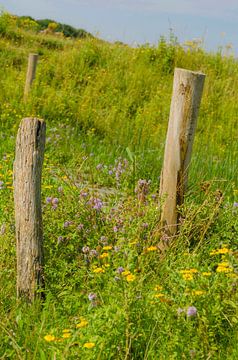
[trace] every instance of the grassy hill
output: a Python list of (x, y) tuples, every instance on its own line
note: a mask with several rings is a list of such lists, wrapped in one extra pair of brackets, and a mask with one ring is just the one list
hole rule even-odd
[[(135, 48), (122, 44), (105, 42), (92, 37), (72, 38), (50, 32), (41, 34), (34, 26), (20, 26), (16, 17), (4, 13), (0, 18), (0, 224), (0, 358), (5, 359), (202, 359), (238, 359), (237, 337), (238, 311), (237, 293), (238, 183), (238, 134), (237, 129), (238, 107), (238, 62), (232, 55), (222, 55), (222, 50), (208, 54), (196, 44), (179, 45), (173, 35), (168, 41), (161, 37), (157, 46), (146, 45)], [(37, 302), (31, 306), (16, 298), (16, 265), (12, 178), (12, 170), (16, 134), (20, 120), (28, 115), (45, 119), (47, 126), (47, 139), (42, 191), (44, 231), (46, 300), (43, 305)], [(198, 121), (189, 179), (189, 188), (181, 214), (180, 233), (174, 238), (174, 245), (164, 254), (156, 247), (162, 235), (159, 224), (160, 200), (158, 196), (159, 181), (170, 106), (174, 66), (204, 72), (207, 77)], [(35, 82), (27, 102), (22, 102), (28, 55), (31, 51), (40, 55)], [(146, 180), (146, 201), (140, 202), (141, 180)], [(218, 198), (222, 192), (222, 202)]]

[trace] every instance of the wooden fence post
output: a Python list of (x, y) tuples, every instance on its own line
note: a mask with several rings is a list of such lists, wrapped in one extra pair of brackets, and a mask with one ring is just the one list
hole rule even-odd
[(163, 200), (161, 220), (166, 231), (171, 235), (175, 234), (177, 230), (178, 216), (177, 207), (183, 203), (187, 183), (188, 169), (191, 157), (193, 143), (197, 120), (198, 112), (201, 100), (205, 76), (203, 73), (190, 71), (182, 69), (176, 68), (174, 74), (173, 91), (167, 135), (165, 150), (163, 167), (161, 175), (160, 188), (160, 195)]
[(41, 297), (44, 294), (36, 291), (44, 288), (43, 273), (43, 232), (41, 202), (41, 183), (42, 169), (44, 154), (45, 138), (46, 126), (44, 121), (36, 118), (26, 118), (21, 121), (17, 136), (14, 169), (14, 194), (15, 216), (17, 251), (17, 296), (25, 298), (31, 302), (37, 297)]
[(28, 62), (28, 66), (26, 78), (24, 93), (24, 101), (26, 101), (28, 95), (33, 81), (35, 77), (36, 70), (38, 58), (38, 54), (29, 54)]

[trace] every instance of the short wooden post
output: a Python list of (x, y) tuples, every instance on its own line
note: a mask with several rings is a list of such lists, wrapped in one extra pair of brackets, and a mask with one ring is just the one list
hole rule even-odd
[(38, 292), (39, 289), (43, 289), (44, 285), (43, 276), (43, 232), (42, 221), (41, 198), (41, 183), (42, 169), (44, 154), (45, 138), (46, 126), (44, 121), (36, 118), (24, 118), (21, 123), (17, 134), (15, 160), (14, 165), (14, 194), (15, 216), (17, 251), (17, 296), (25, 298), (31, 302), (37, 297), (42, 297), (42, 293)]
[(28, 66), (26, 78), (24, 93), (24, 101), (26, 101), (33, 81), (35, 77), (37, 64), (38, 58), (38, 54), (29, 54), (28, 62)]
[(161, 221), (166, 231), (171, 235), (175, 234), (177, 230), (178, 216), (177, 206), (183, 203), (185, 191), (187, 185), (188, 169), (191, 157), (193, 143), (197, 120), (198, 112), (201, 100), (205, 76), (203, 73), (190, 71), (182, 69), (176, 68), (174, 74), (173, 91), (165, 150), (163, 167), (161, 175), (160, 188), (160, 195), (163, 200)]

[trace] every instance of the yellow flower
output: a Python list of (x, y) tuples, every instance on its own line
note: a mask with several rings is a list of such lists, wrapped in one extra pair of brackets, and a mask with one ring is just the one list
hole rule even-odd
[(193, 295), (200, 296), (200, 295), (204, 295), (206, 292), (202, 290), (194, 290), (190, 293)]
[(158, 293), (154, 295), (155, 298), (159, 298), (164, 297), (164, 294), (162, 293)]
[(193, 280), (193, 275), (189, 273), (185, 273), (183, 274), (182, 275), (183, 279), (189, 281)]
[(102, 266), (106, 268), (110, 267), (110, 264), (109, 263), (106, 263)]
[(156, 291), (160, 291), (164, 288), (162, 286), (158, 285), (156, 285), (154, 289)]
[(51, 334), (44, 336), (44, 339), (48, 342), (52, 342), (56, 340), (56, 337), (53, 335), (49, 335)]
[(101, 259), (108, 257), (110, 255), (106, 252), (104, 253), (103, 253), (98, 257)]
[(219, 272), (223, 272), (228, 273), (233, 271), (233, 269), (229, 267), (223, 266), (219, 266), (219, 264), (216, 270), (216, 272), (221, 273)]
[(103, 273), (106, 271), (104, 269), (100, 268), (96, 268), (92, 271), (97, 274), (98, 273)]
[(68, 332), (64, 333), (63, 332), (62, 338), (70, 338), (71, 336), (72, 335)]
[(128, 276), (130, 273), (130, 271), (128, 270), (126, 270), (122, 272), (123, 277), (124, 276)]
[(72, 331), (69, 329), (63, 329), (62, 333), (63, 332), (64, 333), (68, 333)]
[(132, 274), (130, 274), (126, 276), (126, 280), (129, 282), (133, 282), (136, 278), (136, 276)]
[(193, 268), (189, 269), (180, 270), (181, 275), (182, 274), (191, 274), (198, 273), (198, 270)]
[(223, 248), (211, 251), (210, 254), (211, 255), (226, 254), (231, 252), (231, 250), (226, 247)]
[(82, 328), (87, 326), (88, 325), (88, 321), (86, 320), (81, 320), (80, 323), (76, 324), (76, 328)]
[(156, 246), (151, 246), (145, 249), (147, 252), (150, 252), (158, 250)]
[(210, 272), (203, 272), (202, 274), (203, 276), (207, 276), (208, 277), (212, 275), (212, 273)]
[(112, 246), (110, 245), (106, 246), (105, 247), (104, 245), (103, 250), (107, 251), (112, 249)]
[(86, 343), (82, 346), (85, 348), (90, 349), (94, 347), (95, 347), (95, 343), (91, 342), (87, 343)]

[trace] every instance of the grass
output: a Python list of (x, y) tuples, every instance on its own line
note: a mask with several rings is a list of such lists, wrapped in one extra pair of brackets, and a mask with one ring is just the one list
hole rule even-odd
[[(209, 54), (192, 44), (186, 48), (178, 44), (172, 36), (168, 42), (161, 38), (157, 46), (132, 48), (126, 45), (106, 43), (97, 39), (69, 40), (47, 35), (43, 36), (18, 28), (10, 15), (0, 18), (0, 77), (1, 81), (0, 104), (0, 251), (0, 332), (1, 336), (0, 355), (2, 359), (179, 359), (238, 359), (237, 324), (237, 240), (238, 226), (237, 199), (238, 185), (237, 98), (238, 64), (234, 56), (223, 56), (221, 51)], [(44, 232), (46, 299), (44, 303), (37, 302), (30, 306), (22, 300), (16, 299), (16, 265), (12, 179), (12, 169), (16, 134), (20, 120), (28, 115), (46, 119), (47, 137), (42, 189)], [(157, 246), (162, 235), (159, 228), (160, 202), (158, 196), (159, 182), (172, 88), (174, 66), (206, 72), (206, 80), (194, 146), (186, 201), (181, 210), (181, 226), (173, 246), (164, 254)], [(22, 102), (28, 52), (38, 52), (40, 56), (36, 78), (27, 103)], [(141, 186), (141, 179), (146, 180), (146, 186)]]

